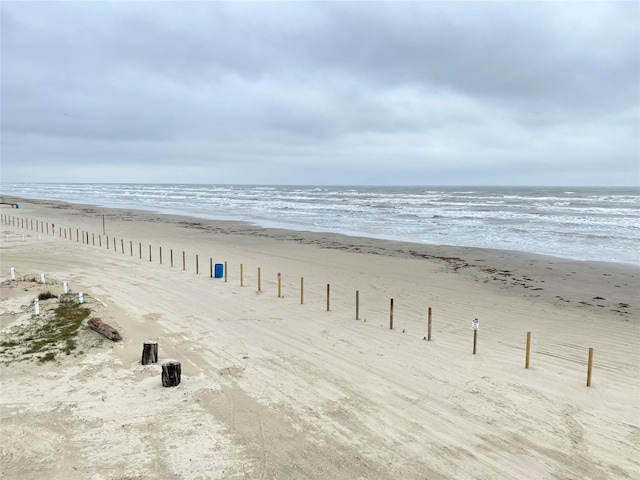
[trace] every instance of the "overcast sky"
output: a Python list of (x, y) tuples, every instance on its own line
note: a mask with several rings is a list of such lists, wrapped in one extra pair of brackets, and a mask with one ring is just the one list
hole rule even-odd
[(3, 182), (134, 182), (266, 184), (517, 185), (640, 185), (640, 4), (636, 2), (196, 2), (17, 2), (1, 1), (1, 173)]

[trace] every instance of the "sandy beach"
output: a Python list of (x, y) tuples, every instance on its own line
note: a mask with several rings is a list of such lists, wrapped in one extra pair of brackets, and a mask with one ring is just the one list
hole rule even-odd
[[(84, 479), (638, 479), (640, 474), (640, 268), (630, 265), (574, 261), (509, 251), (414, 244), (322, 233), (266, 229), (238, 222), (214, 221), (146, 212), (20, 199), (18, 210), (3, 206), (0, 245), (0, 479)], [(117, 329), (124, 339), (115, 343), (84, 326), (78, 330), (76, 348), (41, 362), (42, 352), (25, 354), (36, 324), (52, 319), (58, 298), (40, 301), (41, 316), (34, 316), (33, 299), (43, 292), (62, 295), (64, 281), (75, 295), (81, 291), (90, 313)], [(176, 387), (162, 387), (161, 364), (169, 360), (182, 362), (181, 384)], [(141, 365), (142, 345), (147, 339), (159, 342), (159, 364)], [(586, 386), (589, 347), (594, 350), (591, 386)], [(211, 278), (214, 264), (226, 264), (225, 278)], [(526, 333), (531, 332), (530, 367), (525, 369)], [(473, 319), (478, 318), (477, 351), (473, 354)], [(429, 308), (432, 312), (431, 340), (427, 340)]]

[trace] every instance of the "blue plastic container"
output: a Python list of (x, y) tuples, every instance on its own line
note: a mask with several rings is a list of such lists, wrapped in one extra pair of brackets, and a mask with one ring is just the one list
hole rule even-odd
[(221, 278), (223, 277), (224, 269), (224, 265), (222, 264), (215, 264), (214, 274), (214, 278)]

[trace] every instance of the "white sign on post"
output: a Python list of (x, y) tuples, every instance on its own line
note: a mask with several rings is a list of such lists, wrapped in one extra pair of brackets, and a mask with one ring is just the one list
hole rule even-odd
[(475, 330), (479, 330), (479, 321), (478, 319), (474, 319), (472, 322), (472, 329)]

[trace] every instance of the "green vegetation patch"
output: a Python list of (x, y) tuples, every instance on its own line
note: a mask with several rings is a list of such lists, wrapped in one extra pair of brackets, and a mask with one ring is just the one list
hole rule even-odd
[(53, 294), (49, 291), (41, 293), (40, 293), (38, 297), (38, 300), (42, 301), (53, 298), (57, 298), (57, 296)]
[(40, 321), (35, 316), (36, 322), (30, 325), (20, 327), (15, 333), (14, 338), (0, 343), (0, 353), (4, 357), (27, 359), (36, 357), (42, 363), (54, 360), (59, 353), (71, 354), (77, 348), (76, 337), (81, 326), (91, 313), (90, 309), (63, 296), (53, 315)]

